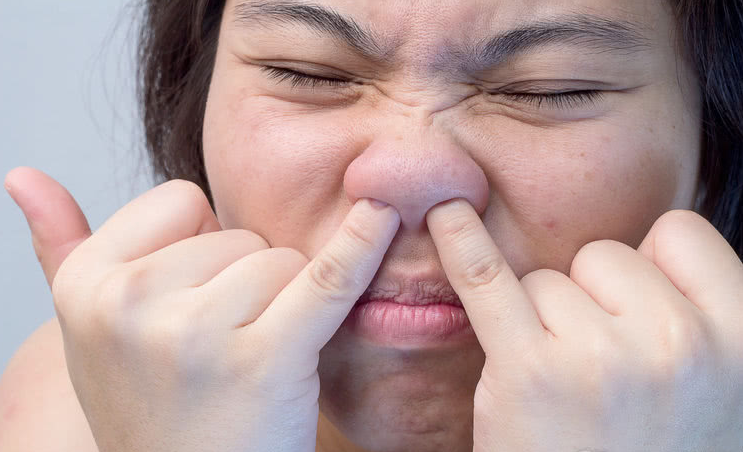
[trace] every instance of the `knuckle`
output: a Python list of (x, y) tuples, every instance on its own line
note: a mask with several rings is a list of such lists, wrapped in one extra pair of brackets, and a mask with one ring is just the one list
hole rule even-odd
[(166, 183), (169, 189), (171, 189), (176, 193), (178, 202), (188, 208), (200, 211), (209, 205), (208, 200), (202, 188), (195, 183), (184, 179), (172, 179)]
[(252, 248), (256, 248), (259, 250), (265, 250), (271, 248), (269, 243), (260, 235), (252, 231), (244, 229), (233, 229), (223, 232), (229, 234), (230, 238), (241, 244), (247, 244)]
[(523, 276), (520, 280), (521, 285), (535, 305), (538, 308), (554, 296), (554, 291), (556, 287), (568, 287), (574, 283), (564, 274), (556, 270), (546, 269), (541, 269), (535, 270)]
[(87, 331), (94, 331), (96, 327), (91, 321), (91, 317), (100, 304), (99, 300), (102, 293), (111, 291), (107, 288), (104, 289), (102, 281), (105, 281), (108, 271), (102, 269), (97, 271), (87, 266), (73, 264), (69, 261), (65, 261), (60, 267), (53, 281), (51, 289), (54, 307), (61, 324), (68, 325), (74, 329), (79, 330), (83, 333)]
[(318, 298), (332, 302), (341, 300), (345, 289), (351, 285), (352, 281), (348, 274), (344, 264), (335, 256), (331, 254), (325, 254), (317, 257), (309, 264), (308, 273), (310, 284), (316, 291), (316, 295)]
[(705, 231), (714, 232), (714, 234), (719, 234), (715, 227), (711, 224), (702, 216), (690, 210), (681, 210), (679, 209), (666, 212), (656, 220), (647, 235), (653, 238), (654, 252), (659, 255), (655, 258), (663, 260), (670, 259), (676, 254), (668, 251), (680, 246), (685, 247), (687, 241), (692, 240), (696, 237), (701, 238)]
[(492, 286), (502, 273), (505, 265), (502, 257), (491, 253), (484, 252), (474, 257), (466, 264), (462, 270), (462, 277), (468, 289), (473, 290)]
[(585, 342), (581, 346), (587, 352), (582, 355), (582, 367), (585, 371), (585, 376), (593, 387), (597, 387), (605, 381), (607, 381), (607, 376), (616, 374), (622, 370), (622, 366), (624, 366), (623, 359), (618, 351), (623, 349), (622, 338), (611, 332), (604, 331), (600, 334), (593, 335)]
[(131, 304), (129, 298), (136, 298), (133, 280), (137, 277), (128, 269), (117, 268), (107, 273), (91, 288), (90, 295), (87, 299), (87, 320), (88, 328), (100, 334), (117, 337), (123, 337), (126, 333), (121, 331), (125, 316)]
[(352, 219), (344, 223), (342, 230), (345, 236), (349, 238), (354, 246), (359, 245), (365, 248), (371, 248), (375, 247), (374, 239), (369, 228), (364, 226), (358, 219)]
[(676, 209), (664, 213), (656, 220), (653, 226), (657, 233), (664, 234), (683, 226), (696, 223), (707, 223), (707, 220), (697, 213), (690, 210)]
[(523, 286), (538, 287), (557, 282), (562, 282), (569, 278), (565, 275), (557, 270), (542, 268), (530, 272), (522, 277), (520, 281)]
[(116, 306), (125, 309), (139, 305), (143, 299), (147, 298), (147, 283), (150, 276), (148, 269), (132, 262), (123, 264), (103, 278), (97, 288), (95, 302), (103, 307)]
[(670, 314), (659, 329), (656, 352), (653, 359), (652, 366), (656, 374), (663, 378), (673, 378), (680, 370), (694, 368), (709, 355), (709, 333), (703, 319), (676, 314)]
[(599, 240), (592, 241), (583, 245), (579, 250), (575, 257), (581, 256), (587, 259), (593, 259), (599, 257), (608, 252), (614, 250), (612, 249), (619, 243), (615, 241), (610, 239), (603, 239)]
[(66, 314), (78, 289), (77, 285), (78, 281), (71, 273), (69, 269), (63, 264), (58, 270), (52, 283), (51, 291), (55, 308), (59, 314)]
[(571, 264), (570, 273), (571, 278), (583, 272), (589, 271), (594, 268), (597, 261), (603, 260), (620, 246), (619, 242), (607, 239), (603, 239), (590, 242), (583, 245), (576, 254), (573, 259)]
[(104, 334), (109, 337), (125, 339), (130, 332), (127, 329), (127, 321), (137, 314), (137, 308), (146, 295), (143, 280), (146, 276), (143, 268), (125, 264), (106, 273), (91, 287), (87, 296), (82, 300), (77, 301), (85, 304), (84, 323), (81, 327), (92, 332), (96, 335)]
[(197, 196), (203, 195), (203, 192), (199, 186), (195, 183), (191, 181), (183, 179), (172, 179), (165, 183), (168, 187), (174, 189), (180, 193), (196, 197)]

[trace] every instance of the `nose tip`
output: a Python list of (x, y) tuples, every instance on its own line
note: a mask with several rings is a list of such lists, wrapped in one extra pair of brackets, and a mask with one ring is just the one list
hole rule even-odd
[(487, 206), (489, 197), (489, 188), (487, 179), (481, 167), (464, 152), (457, 149), (427, 149), (428, 152), (398, 152), (393, 148), (386, 148), (382, 144), (369, 148), (349, 165), (344, 176), (344, 188), (350, 201), (354, 203), (359, 199), (364, 197), (377, 199), (395, 207), (400, 215), (402, 228), (418, 231), (425, 227), (425, 214), (434, 206), (450, 199), (459, 198), (467, 199), (479, 214), (483, 214)]

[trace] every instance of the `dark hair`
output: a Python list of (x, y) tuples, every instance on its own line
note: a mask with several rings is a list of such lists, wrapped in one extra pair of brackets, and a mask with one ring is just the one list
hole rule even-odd
[[(145, 134), (145, 143), (157, 182), (178, 178), (192, 181), (202, 187), (213, 207), (213, 201), (205, 170), (202, 148), (202, 130), (207, 96), (215, 59), (220, 25), (225, 2), (220, 0), (193, 0), (187, 1), (143, 0), (138, 54), (138, 93)], [(703, 138), (700, 167), (700, 178), (707, 190), (698, 212), (718, 229), (736, 251), (739, 257), (743, 256), (743, 213), (741, 193), (743, 189), (743, 92), (739, 86), (743, 79), (743, 3), (739, 0), (667, 0), (675, 13), (679, 32), (679, 53), (687, 56), (696, 69), (703, 102)]]

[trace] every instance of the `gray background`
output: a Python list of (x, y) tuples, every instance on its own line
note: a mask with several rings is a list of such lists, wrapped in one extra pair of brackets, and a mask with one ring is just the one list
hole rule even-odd
[[(46, 172), (64, 185), (77, 200), (94, 230), (123, 205), (152, 186), (147, 168), (142, 159), (141, 133), (134, 101), (134, 78), (133, 61), (136, 39), (136, 11), (131, 0), (44, 0), (12, 2), (0, 1), (0, 132), (0, 178), (15, 166), (31, 166)], [(33, 250), (27, 225), (21, 211), (3, 189), (0, 193), (0, 286), (3, 290), (0, 299), (0, 371), (4, 371), (15, 350), (41, 324), (55, 315), (50, 292)]]

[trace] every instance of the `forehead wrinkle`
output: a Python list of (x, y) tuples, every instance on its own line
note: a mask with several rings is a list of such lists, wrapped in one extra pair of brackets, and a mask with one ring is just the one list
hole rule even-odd
[[(566, 14), (519, 22), (513, 27), (475, 41), (456, 41), (445, 33), (441, 38), (429, 27), (433, 26), (437, 30), (450, 30), (442, 14), (418, 16), (416, 8), (406, 9), (396, 24), (394, 33), (379, 33), (372, 23), (360, 25), (353, 17), (346, 17), (332, 8), (315, 3), (292, 0), (277, 0), (269, 1), (243, 0), (235, 6), (235, 21), (244, 25), (248, 23), (266, 26), (298, 25), (308, 27), (316, 33), (329, 35), (339, 42), (352, 48), (366, 58), (382, 66), (423, 70), (430, 74), (461, 72), (470, 74), (500, 66), (518, 55), (542, 47), (558, 45), (568, 48), (577, 48), (586, 52), (628, 55), (641, 53), (651, 47), (640, 26), (632, 22), (606, 18), (591, 14)], [(406, 54), (408, 61), (402, 61), (400, 47), (408, 47)], [(443, 6), (435, 10), (441, 14), (447, 8)], [(492, 25), (483, 28), (491, 29)]]

